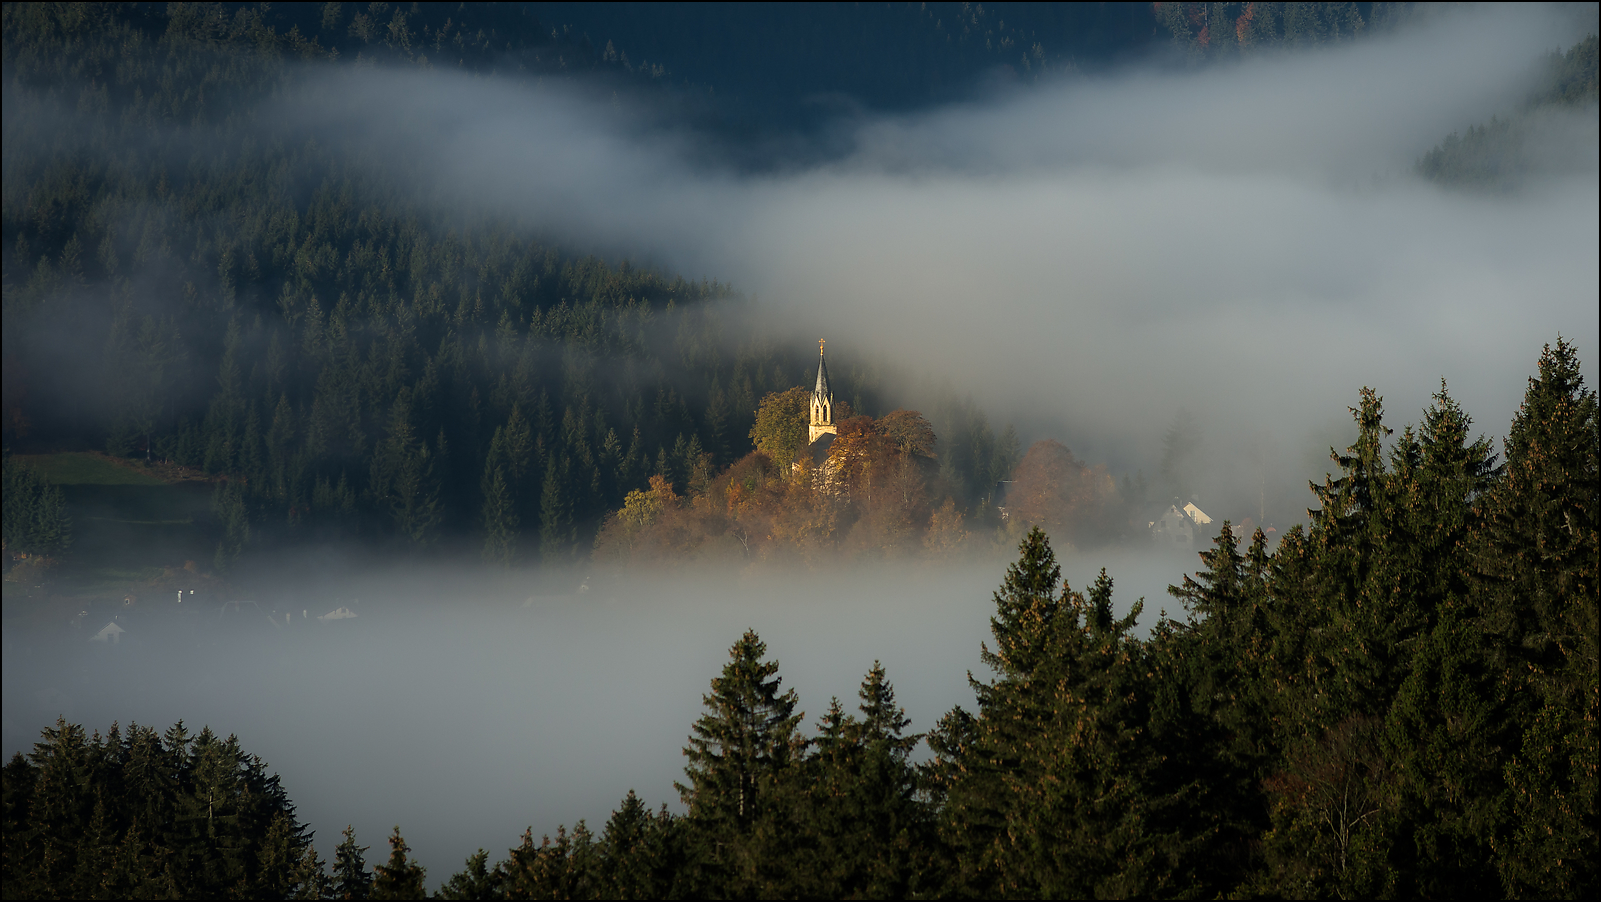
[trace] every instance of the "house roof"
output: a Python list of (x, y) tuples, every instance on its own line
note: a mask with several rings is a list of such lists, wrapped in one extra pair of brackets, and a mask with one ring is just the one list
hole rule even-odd
[(825, 433), (809, 444), (808, 450), (813, 466), (821, 466), (827, 460), (832, 445), (837, 437), (834, 433)]

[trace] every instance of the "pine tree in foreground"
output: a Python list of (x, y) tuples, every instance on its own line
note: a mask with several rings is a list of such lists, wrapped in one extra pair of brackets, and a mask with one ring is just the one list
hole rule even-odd
[(1513, 676), (1522, 736), (1506, 770), (1513, 810), (1506, 846), (1496, 862), (1508, 895), (1568, 896), (1594, 894), (1601, 883), (1598, 777), (1601, 683), (1598, 679), (1598, 600), (1601, 559), (1601, 466), (1601, 427), (1596, 392), (1585, 388), (1574, 346), (1560, 339), (1554, 347), (1546, 347), (1506, 441), (1506, 475), (1485, 500), (1486, 521), (1476, 549), (1487, 624), (1504, 638), (1507, 660), (1496, 662)]
[(336, 848), (331, 885), (334, 898), (346, 900), (363, 900), (369, 898), (372, 887), (372, 876), (365, 864), (364, 854), (368, 848), (356, 845), (353, 827), (348, 825), (342, 833), (342, 841)]
[(796, 729), (803, 715), (794, 712), (798, 700), (793, 690), (781, 692), (777, 661), (764, 660), (766, 647), (754, 631), (747, 631), (734, 646), (720, 676), (711, 680), (711, 693), (702, 697), (706, 711), (695, 723), (684, 753), (688, 761), (685, 771), (690, 783), (676, 785), (688, 810), (693, 845), (692, 860), (700, 866), (688, 891), (746, 896), (776, 891), (784, 863), (774, 852), (777, 843), (786, 842), (784, 820), (790, 814), (780, 802), (787, 770), (804, 748)]
[(410, 850), (401, 835), (397, 824), (389, 840), (391, 854), (386, 864), (376, 866), (373, 870), (373, 878), (369, 898), (375, 900), (396, 900), (423, 899), (427, 897), (424, 869), (409, 857)]

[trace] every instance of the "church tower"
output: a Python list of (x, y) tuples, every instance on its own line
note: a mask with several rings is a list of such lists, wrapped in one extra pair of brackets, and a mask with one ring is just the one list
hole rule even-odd
[(820, 436), (827, 434), (837, 435), (837, 429), (833, 420), (833, 397), (829, 383), (823, 351), (824, 341), (820, 340), (818, 373), (810, 407), (810, 422), (808, 443), (816, 442)]

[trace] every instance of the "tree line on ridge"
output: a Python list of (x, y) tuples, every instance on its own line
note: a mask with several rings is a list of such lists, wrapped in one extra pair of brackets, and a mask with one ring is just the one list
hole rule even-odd
[[(631, 791), (598, 832), (581, 822), (535, 840), (532, 830), (497, 863), (481, 850), (437, 889), (436, 898), (1117, 897), (1252, 895), (1309, 898), (1408, 896), (1592, 897), (1597, 889), (1598, 562), (1601, 558), (1601, 419), (1571, 344), (1547, 346), (1499, 455), (1442, 386), (1419, 424), (1394, 433), (1373, 390), (1361, 391), (1355, 443), (1331, 455), (1336, 473), (1313, 487), (1320, 506), (1271, 550), (1262, 532), (1237, 537), (1225, 522), (1195, 571), (1169, 590), (1185, 609), (1136, 635), (1143, 599), (1118, 617), (1107, 572), (1080, 590), (1064, 580), (1046, 533), (1031, 529), (993, 598), (987, 679), (970, 678), (974, 704), (955, 707), (925, 733), (913, 733), (881, 665), (868, 670), (854, 714), (834, 698), (810, 729), (754, 631), (735, 642), (688, 737), (682, 814), (651, 809)], [(276, 898), (421, 898), (426, 880), (396, 828), (387, 861), (370, 869), (348, 830), (330, 869), (317, 856), (282, 787), (231, 739), (136, 727), (86, 739), (82, 727), (60, 723), (4, 767), (4, 895), (15, 898), (188, 895)], [(920, 740), (932, 756), (913, 763)]]

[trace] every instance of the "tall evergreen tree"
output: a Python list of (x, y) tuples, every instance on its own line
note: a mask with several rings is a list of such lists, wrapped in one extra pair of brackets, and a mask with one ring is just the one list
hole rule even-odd
[(1064, 586), (1055, 594), (1059, 570), (1043, 533), (1035, 529), (1020, 545), (1020, 557), (996, 595), (997, 615), (991, 622), (997, 650), (982, 652), (999, 678), (987, 684), (971, 680), (980, 704), (976, 718), (953, 711), (930, 742), (941, 757), (931, 769), (944, 801), (943, 832), (958, 857), (953, 892), (1014, 896), (1140, 895), (1167, 892), (1192, 881), (1198, 843), (1210, 837), (1211, 827), (1185, 836), (1186, 818), (1202, 808), (1193, 776), (1166, 767), (1169, 750), (1142, 737), (1151, 727), (1150, 664), (1142, 644), (1128, 635), (1142, 608), (1141, 602), (1123, 619), (1113, 615), (1110, 578), (1103, 571), (1086, 596)]
[(1407, 672), (1386, 715), (1382, 747), (1395, 772), (1385, 829), (1390, 833), (1390, 862), (1402, 893), (1433, 896), (1470, 894), (1495, 883), (1493, 841), (1506, 799), (1499, 752), (1510, 740), (1506, 687), (1485, 664), (1499, 656), (1468, 588), (1463, 545), (1480, 520), (1475, 505), (1500, 475), (1487, 439), (1470, 439), (1471, 420), (1441, 386), (1414, 440), (1410, 428), (1392, 451), (1390, 552), (1401, 565), (1395, 589), (1394, 617), (1405, 622), (1399, 642), (1408, 649)]
[(373, 884), (372, 875), (367, 868), (363, 857), (368, 848), (355, 844), (353, 827), (347, 826), (342, 834), (342, 842), (336, 847), (331, 882), (333, 898), (343, 900), (362, 900), (369, 899)]
[(929, 740), (938, 757), (931, 767), (931, 780), (944, 801), (941, 827), (946, 843), (958, 853), (952, 880), (965, 892), (1007, 892), (997, 859), (998, 846), (1004, 842), (1011, 808), (1002, 780), (1026, 764), (1016, 751), (1047, 717), (1047, 701), (1029, 690), (1037, 687), (1035, 670), (1048, 664), (1060, 601), (1061, 572), (1044, 531), (1035, 526), (1020, 543), (1018, 561), (1009, 566), (999, 590), (992, 596), (997, 611), (990, 621), (995, 650), (981, 644), (981, 658), (1000, 678), (996, 683), (983, 683), (968, 675), (979, 705), (976, 718), (957, 708), (946, 716)]
[(1278, 747), (1271, 724), (1278, 707), (1269, 683), (1274, 637), (1265, 534), (1258, 528), (1242, 556), (1230, 523), (1225, 521), (1213, 542), (1214, 548), (1198, 553), (1204, 567), (1167, 591), (1183, 602), (1189, 615), (1187, 623), (1163, 622), (1153, 632), (1149, 645), (1155, 680), (1153, 703), (1157, 719), (1169, 728), (1168, 740), (1188, 743), (1180, 755), (1206, 787), (1216, 836), (1208, 845), (1205, 879), (1220, 887), (1238, 886), (1247, 880), (1255, 864), (1252, 846), (1268, 825), (1266, 800), (1260, 786), (1277, 762)]
[(648, 899), (673, 897), (678, 872), (684, 866), (683, 821), (669, 814), (664, 806), (654, 815), (631, 789), (608, 820), (600, 840), (602, 862), (600, 880), (603, 895), (620, 899)]
[(483, 493), (484, 497), (482, 514), (484, 533), (483, 559), (487, 562), (509, 566), (516, 556), (518, 518), (515, 508), (514, 496), (507, 479), (505, 469), (494, 465), (485, 475)]
[(3, 536), (6, 549), (16, 552), (47, 555), (64, 550), (71, 542), (71, 523), (59, 488), (52, 487), (37, 471), (11, 456), (8, 451), (3, 460), (3, 489), (0, 493), (0, 501), (3, 505)]
[(754, 631), (747, 631), (730, 650), (730, 659), (703, 698), (705, 713), (695, 722), (685, 750), (687, 784), (676, 784), (687, 807), (702, 871), (689, 891), (741, 896), (773, 892), (783, 863), (765, 852), (775, 840), (775, 822), (784, 814), (776, 803), (784, 776), (803, 747), (796, 729), (803, 715), (794, 712), (798, 701), (793, 690), (781, 692), (777, 661), (765, 661), (766, 647)]
[(441, 519), (438, 478), (434, 466), (434, 452), (425, 441), (419, 439), (414, 428), (411, 392), (404, 389), (391, 407), (387, 437), (373, 458), (368, 488), (376, 503), (390, 515), (399, 534), (414, 544), (430, 542)]
[(481, 848), (468, 858), (464, 869), (451, 877), (441, 888), (438, 894), (439, 898), (463, 902), (504, 898), (500, 869), (491, 869), (488, 865), (488, 854)]
[(1478, 579), (1489, 626), (1503, 637), (1523, 734), (1506, 772), (1514, 805), (1511, 835), (1497, 862), (1508, 895), (1587, 895), (1599, 885), (1596, 849), (1601, 822), (1597, 807), (1598, 717), (1598, 562), (1601, 558), (1597, 508), (1601, 505), (1601, 468), (1597, 468), (1601, 433), (1596, 392), (1585, 388), (1573, 345), (1561, 340), (1545, 349), (1506, 441), (1506, 476), (1484, 499), (1485, 523), (1476, 544)]
[(373, 870), (373, 877), (368, 899), (380, 900), (423, 899), (427, 897), (424, 869), (409, 857), (410, 850), (401, 835), (397, 824), (389, 840), (391, 854), (386, 864), (376, 866)]
[(598, 857), (599, 847), (584, 822), (580, 821), (570, 833), (563, 827), (558, 828), (555, 840), (545, 835), (538, 844), (533, 843), (531, 831), (525, 832), (522, 843), (498, 869), (499, 883), (507, 898), (560, 899), (601, 898), (603, 892)]
[(820, 724), (820, 734), (812, 743), (815, 752), (795, 774), (794, 800), (799, 835), (811, 841), (795, 843), (797, 893), (813, 897), (901, 898), (938, 889), (931, 820), (917, 796), (917, 774), (908, 757), (921, 737), (904, 733), (909, 724), (881, 665), (876, 662), (859, 689), (861, 718), (848, 717), (835, 698)]
[(540, 533), (541, 551), (548, 561), (562, 558), (572, 549), (575, 538), (570, 501), (564, 487), (570, 471), (570, 460), (564, 456), (558, 459), (553, 453), (546, 460), (540, 510)]

